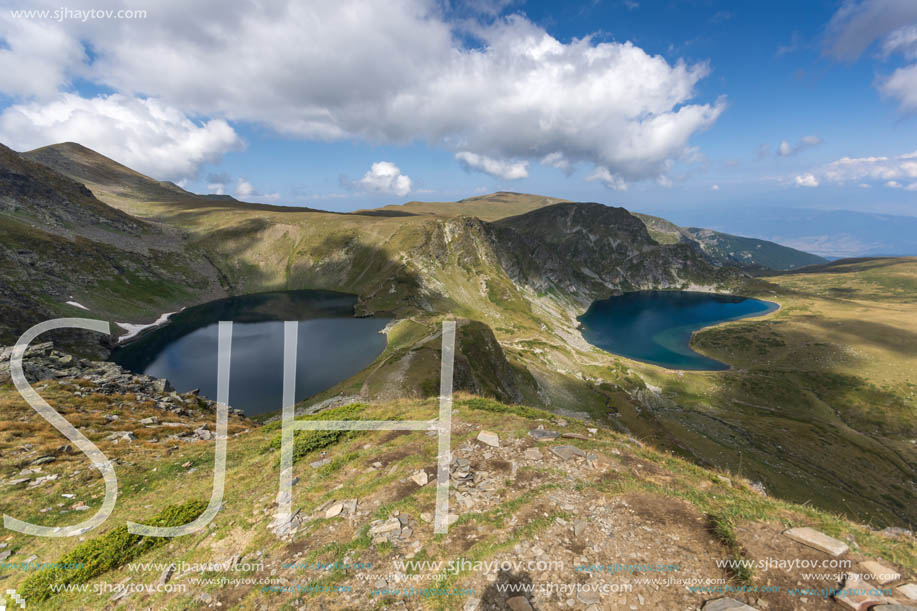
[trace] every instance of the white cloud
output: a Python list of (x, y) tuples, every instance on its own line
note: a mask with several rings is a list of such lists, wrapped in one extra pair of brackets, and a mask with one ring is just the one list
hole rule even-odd
[(796, 186), (811, 187), (816, 187), (820, 184), (818, 180), (812, 173), (807, 173), (802, 175), (798, 175), (794, 178)]
[(718, 191), (720, 189), (719, 185), (715, 184), (710, 188), (714, 191)]
[(893, 31), (887, 36), (883, 42), (882, 49), (883, 53), (886, 57), (894, 53), (901, 53), (908, 59), (913, 60), (917, 59), (917, 25), (905, 26)]
[(399, 168), (393, 163), (386, 161), (380, 161), (372, 164), (371, 169), (364, 174), (363, 178), (357, 183), (366, 190), (402, 196), (407, 195), (411, 190), (413, 181), (407, 176), (402, 174)]
[[(828, 182), (836, 184), (856, 183), (861, 187), (870, 187), (869, 183), (864, 181), (882, 182), (891, 187), (900, 186), (899, 180), (917, 179), (917, 151), (892, 157), (886, 156), (858, 157), (860, 158), (845, 157), (816, 168), (810, 172), (800, 176), (794, 178), (796, 185), (815, 186), (820, 182)], [(803, 181), (816, 183), (803, 185)]]
[(917, 181), (905, 185), (896, 181), (892, 180), (885, 183), (887, 187), (899, 189), (904, 189), (910, 191), (917, 191)]
[(219, 195), (224, 195), (224, 185), (220, 183), (208, 183), (207, 186), (208, 193)]
[(597, 167), (591, 175), (585, 179), (589, 182), (598, 181), (605, 185), (608, 188), (614, 190), (627, 191), (627, 184), (621, 177), (614, 174), (604, 167)]
[(196, 124), (181, 112), (154, 99), (144, 99), (115, 94), (88, 99), (65, 92), (47, 103), (37, 102), (9, 106), (0, 113), (0, 141), (17, 150), (26, 150), (60, 142), (75, 141), (114, 159), (130, 167), (159, 179), (180, 180), (194, 175), (201, 164), (218, 161), (224, 153), (243, 148), (242, 141), (226, 121), (219, 118)]
[(53, 97), (61, 86), (70, 82), (73, 76), (79, 74), (88, 60), (79, 38), (68, 33), (60, 25), (47, 20), (13, 19), (7, 9), (0, 14), (0, 38), (5, 44), (0, 47), (0, 72), (3, 76), (0, 90), (12, 96), (30, 96)]
[(553, 152), (543, 157), (539, 162), (543, 165), (550, 166), (559, 169), (569, 176), (574, 170), (573, 166), (568, 159), (567, 160), (561, 152)]
[(917, 111), (917, 63), (909, 66), (896, 69), (891, 76), (880, 83), (879, 88), (884, 95), (898, 99), (902, 111)]
[[(379, 4), (350, 0), (308, 3), (280, 0), (229, 6), (211, 1), (193, 4), (161, 3), (143, 20), (110, 20), (103, 25), (70, 20), (46, 24), (52, 42), (45, 49), (17, 43), (8, 49), (6, 74), (23, 74), (22, 66), (34, 65), (42, 85), (1, 80), (0, 89), (7, 93), (43, 95), (79, 77), (126, 94), (153, 97), (187, 115), (261, 123), (285, 135), (314, 139), (356, 139), (387, 143), (420, 141), (455, 152), (465, 151), (499, 160), (538, 160), (557, 152), (570, 164), (585, 163), (603, 167), (625, 180), (655, 179), (667, 170), (667, 160), (680, 158), (694, 134), (713, 125), (726, 106), (725, 100), (695, 102), (695, 87), (710, 71), (706, 63), (670, 62), (629, 42), (603, 42), (587, 37), (561, 42), (522, 15), (446, 23), (441, 3), (430, 0), (396, 0)], [(14, 1), (27, 9), (59, 8), (58, 0)], [(8, 32), (25, 27), (4, 17), (0, 37), (9, 40)], [(83, 42), (93, 50), (92, 63), (82, 52)]]
[(794, 155), (804, 150), (820, 144), (823, 141), (818, 136), (810, 135), (803, 137), (796, 145), (791, 145), (789, 141), (785, 140), (781, 141), (777, 148), (778, 155), (783, 156), (789, 156)]
[(528, 162), (513, 162), (492, 158), (467, 151), (463, 151), (456, 154), (455, 156), (467, 170), (473, 170), (480, 171), (493, 176), (507, 180), (512, 180), (524, 178), (528, 176), (527, 168)]
[(236, 185), (235, 190), (235, 196), (246, 198), (256, 194), (255, 189), (252, 183), (248, 181), (243, 178), (239, 178)]

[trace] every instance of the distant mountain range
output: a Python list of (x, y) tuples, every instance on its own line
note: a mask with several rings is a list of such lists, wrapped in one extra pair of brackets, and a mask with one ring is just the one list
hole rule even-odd
[(917, 217), (879, 214), (842, 210), (830, 211), (776, 207), (762, 207), (751, 210), (717, 209), (670, 210), (665, 212), (666, 216), (684, 224), (701, 225), (715, 229), (771, 241), (831, 259), (870, 256), (917, 256)]

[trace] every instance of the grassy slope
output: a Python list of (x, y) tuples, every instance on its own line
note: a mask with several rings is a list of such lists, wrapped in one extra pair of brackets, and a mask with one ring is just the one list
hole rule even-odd
[[(205, 591), (228, 608), (266, 604), (273, 608), (385, 608), (401, 597), (373, 597), (357, 573), (391, 573), (393, 559), (404, 558), (409, 548), (372, 543), (365, 533), (370, 521), (399, 513), (414, 522), (415, 560), (449, 560), (461, 558), (486, 561), (535, 557), (529, 548), (533, 543), (549, 550), (550, 558), (567, 562), (566, 572), (537, 575), (538, 580), (569, 581), (573, 563), (584, 554), (583, 545), (615, 546), (617, 561), (682, 564), (680, 576), (735, 579), (712, 562), (737, 553), (753, 559), (764, 558), (763, 545), (783, 541), (783, 557), (808, 557), (814, 554), (778, 535), (786, 526), (809, 525), (854, 542), (853, 558), (880, 557), (910, 572), (917, 567), (917, 549), (913, 542), (885, 538), (833, 514), (761, 496), (750, 489), (744, 478), (706, 470), (601, 427), (594, 436), (579, 421), (564, 423), (551, 413), (459, 395), (453, 418), (452, 447), (496, 486), (497, 503), (484, 502), (461, 514), (446, 536), (433, 536), (431, 525), (418, 517), (433, 510), (434, 486), (418, 487), (406, 477), (417, 470), (435, 465), (436, 439), (421, 433), (378, 432), (344, 436), (313, 447), (295, 463), (294, 505), (308, 515), (333, 499), (359, 498), (356, 518), (318, 519), (308, 522), (288, 541), (270, 534), (278, 477), (278, 453), (272, 443), (279, 429), (276, 424), (245, 432), (236, 424), (230, 433), (226, 492), (222, 511), (206, 531), (169, 542), (138, 557), (126, 549), (105, 551), (109, 571), (91, 577), (88, 582), (157, 584), (161, 571), (129, 571), (125, 562), (223, 562), (237, 554), (246, 562), (264, 562), (264, 569), (233, 573), (207, 572), (203, 577), (276, 578), (280, 584), (349, 586), (355, 590), (345, 605), (340, 594), (264, 593), (257, 584), (229, 587), (194, 585), (187, 575), (176, 574), (171, 583), (188, 585), (186, 593), (135, 594), (119, 603), (128, 607), (187, 609)], [(124, 520), (149, 519), (163, 508), (163, 500), (207, 501), (212, 481), (213, 443), (184, 443), (173, 453), (146, 440), (149, 433), (129, 446), (102, 444), (107, 456), (120, 459), (117, 469), (122, 494), (112, 517), (99, 531), (86, 536), (102, 550)], [(55, 507), (61, 492), (74, 492), (94, 510), (100, 505), (101, 480), (85, 472), (84, 462), (77, 456), (45, 467), (45, 473), (59, 473), (59, 479), (36, 490), (10, 490), (0, 503), (4, 512), (50, 525), (73, 523), (80, 514)], [(14, 447), (24, 443), (51, 446), (56, 442), (9, 386), (0, 387), (3, 419), (0, 446)], [(428, 419), (438, 411), (436, 399), (353, 406), (345, 409), (350, 416), (365, 419)], [(4, 539), (17, 560), (34, 553), (38, 562), (54, 562), (81, 544), (78, 540), (11, 536)], [(605, 599), (610, 605), (634, 603), (639, 592), (653, 609), (697, 607), (706, 596), (678, 588), (637, 588), (627, 601)], [(53, 384), (44, 393), (69, 420), (85, 428), (104, 413), (104, 401), (76, 406), (69, 392)], [(543, 453), (563, 442), (598, 454), (597, 468), (546, 457), (535, 462), (521, 459), (523, 448), (538, 445)], [(112, 597), (91, 592), (59, 594), (44, 602), (29, 602), (30, 609), (93, 608)], [(486, 594), (489, 583), (474, 570), (416, 587), (465, 587)], [(372, 571), (311, 571), (280, 566), (290, 562), (373, 563)], [(410, 609), (461, 609), (467, 596), (404, 599)], [(525, 433), (539, 425), (589, 437), (536, 445)], [(798, 574), (775, 571), (744, 576), (745, 583), (792, 585)], [(502, 449), (485, 451), (474, 439), (481, 428), (499, 432)], [(125, 401), (122, 426), (148, 412)], [(584, 540), (569, 535), (570, 523), (581, 518), (588, 521)], [(30, 572), (12, 570), (6, 587), (22, 588)], [(613, 523), (618, 538), (604, 537), (598, 529), (605, 519)], [(332, 462), (316, 470), (308, 465), (323, 451)], [(761, 596), (779, 607), (793, 600), (778, 594)], [(3, 476), (12, 478), (17, 470), (8, 457), (3, 459)], [(669, 549), (670, 537), (678, 537), (678, 550)], [(631, 580), (616, 574), (613, 583)], [(586, 553), (594, 561), (607, 561)]]

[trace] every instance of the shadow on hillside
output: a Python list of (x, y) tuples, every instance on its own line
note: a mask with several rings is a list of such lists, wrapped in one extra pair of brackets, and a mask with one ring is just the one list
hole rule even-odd
[[(309, 289), (341, 292), (359, 296), (354, 311), (358, 317), (380, 313), (443, 310), (452, 302), (425, 284), (420, 276), (397, 259), (397, 255), (364, 241), (358, 232), (351, 231), (315, 237), (317, 241), (312, 243), (299, 234), (284, 238), (288, 244), (279, 244), (276, 238), (267, 238), (265, 233), (273, 224), (262, 219), (248, 219), (236, 225), (209, 234), (204, 245), (214, 256), (214, 262), (221, 267), (221, 271), (238, 285), (231, 288), (231, 293), (236, 295), (259, 292)], [(254, 258), (273, 257), (270, 263)]]
[[(917, 332), (882, 323), (863, 320), (845, 320), (840, 324), (832, 324), (830, 319), (817, 318), (806, 321), (824, 330), (828, 340), (846, 344), (856, 343), (869, 345), (896, 353), (901, 356), (912, 357), (917, 355)], [(816, 337), (811, 339), (816, 342)]]

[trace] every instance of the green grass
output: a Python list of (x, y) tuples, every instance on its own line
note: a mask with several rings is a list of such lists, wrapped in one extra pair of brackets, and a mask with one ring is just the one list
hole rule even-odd
[[(42, 601), (53, 595), (52, 586), (85, 583), (93, 578), (120, 567), (142, 555), (146, 552), (170, 542), (171, 538), (159, 537), (146, 537), (129, 533), (126, 525), (115, 528), (106, 534), (83, 543), (61, 557), (55, 562), (60, 564), (80, 567), (75, 569), (55, 568), (42, 571), (30, 577), (20, 586), (19, 593), (30, 602)], [(203, 513), (207, 505), (201, 501), (191, 501), (182, 505), (170, 505), (163, 509), (149, 522), (149, 526), (160, 527), (179, 526), (191, 522)]]

